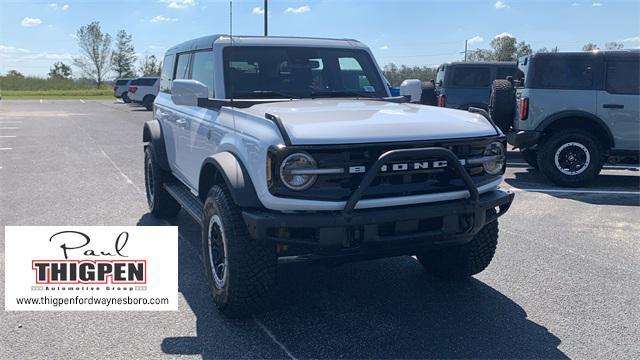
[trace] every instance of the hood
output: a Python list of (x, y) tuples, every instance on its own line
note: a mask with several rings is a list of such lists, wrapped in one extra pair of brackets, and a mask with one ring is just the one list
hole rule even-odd
[(405, 103), (395, 103), (371, 100), (347, 99), (310, 99), (260, 104), (244, 110), (256, 116), (263, 117), (267, 113), (279, 116), (293, 145), (338, 144), (374, 143), (465, 138), (489, 136), (498, 134), (490, 122), (480, 115), (458, 110)]

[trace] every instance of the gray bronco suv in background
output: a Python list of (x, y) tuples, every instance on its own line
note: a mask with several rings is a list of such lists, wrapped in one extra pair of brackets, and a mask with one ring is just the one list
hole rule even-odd
[(201, 225), (204, 268), (216, 306), (228, 317), (245, 317), (265, 307), (274, 291), (278, 261), (317, 261), (334, 263), (413, 254), (428, 271), (443, 278), (465, 278), (483, 271), (493, 259), (498, 239), (498, 217), (506, 212), (513, 200), (513, 193), (499, 189), (506, 162), (506, 138), (487, 115), (408, 103), (404, 97), (391, 98), (380, 69), (368, 48), (357, 40), (213, 35), (186, 42), (169, 49), (164, 58), (159, 93), (154, 103), (153, 120), (144, 124), (145, 180), (149, 212), (160, 218), (174, 217), (182, 207)]
[(597, 176), (605, 162), (638, 164), (640, 147), (640, 50), (620, 50), (571, 53), (543, 53), (520, 58), (517, 64), (522, 73), (512, 81), (496, 80), (493, 85), (490, 111), (493, 119), (507, 135), (509, 143), (518, 148), (527, 162), (556, 184), (563, 186), (581, 186), (587, 184)]

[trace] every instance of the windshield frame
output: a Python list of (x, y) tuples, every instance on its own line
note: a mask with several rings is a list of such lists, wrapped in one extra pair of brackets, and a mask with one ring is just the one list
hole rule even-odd
[[(233, 87), (233, 77), (230, 65), (231, 61), (239, 61), (232, 58), (233, 52), (238, 51), (248, 51), (275, 50), (326, 51), (338, 53), (344, 52), (345, 57), (354, 57), (361, 67), (374, 91), (370, 92), (362, 90), (362, 95), (346, 96), (347, 92), (357, 92), (357, 89), (351, 89), (325, 88), (319, 91), (309, 88), (309, 92), (289, 91), (290, 89), (256, 89), (256, 98), (265, 99), (269, 98), (274, 99), (290, 98), (295, 99), (334, 98), (384, 98), (390, 96), (379, 68), (371, 53), (367, 49), (342, 47), (295, 46), (267, 46), (254, 45), (250, 46), (225, 46), (222, 52), (222, 66), (224, 82), (224, 88), (225, 98), (246, 99), (252, 98), (244, 92), (243, 96), (238, 96), (241, 91), (236, 90), (232, 95)], [(284, 96), (264, 97), (268, 92), (284, 94), (289, 96)], [(332, 91), (344, 95), (336, 96), (332, 96), (325, 94)], [(322, 93), (320, 97), (316, 95)]]

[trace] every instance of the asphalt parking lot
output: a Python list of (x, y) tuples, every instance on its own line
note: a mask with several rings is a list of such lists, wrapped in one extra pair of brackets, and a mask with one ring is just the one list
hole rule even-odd
[[(279, 269), (278, 302), (274, 310), (244, 321), (227, 320), (218, 314), (209, 295), (199, 257), (199, 231), (196, 224), (183, 212), (171, 223), (180, 227), (179, 258), (179, 312), (1, 312), (0, 317), (0, 358), (54, 357), (59, 358), (154, 358), (163, 355), (190, 355), (208, 358), (542, 358), (640, 358), (640, 171), (623, 167), (606, 168), (593, 187), (567, 190), (554, 187), (513, 153), (504, 185), (517, 193), (511, 211), (503, 217), (497, 254), (489, 268), (467, 283), (448, 283), (428, 276), (414, 258), (402, 257), (327, 268), (301, 264), (282, 265)], [(142, 123), (152, 117), (145, 109), (113, 101), (35, 101), (0, 101), (0, 225), (167, 225), (148, 214), (144, 193), (143, 155), (141, 139)], [(4, 231), (2, 235), (0, 270), (4, 274)], [(4, 303), (4, 286), (0, 291)]]

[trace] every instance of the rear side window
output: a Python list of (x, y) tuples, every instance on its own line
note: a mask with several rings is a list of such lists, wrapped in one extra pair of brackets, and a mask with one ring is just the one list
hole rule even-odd
[(193, 57), (192, 72), (191, 79), (199, 81), (204, 84), (207, 85), (209, 93), (209, 98), (214, 98), (214, 78), (213, 51), (203, 51), (201, 52), (196, 52)]
[(486, 67), (471, 67), (466, 66), (462, 67), (456, 67), (454, 70), (454, 75), (452, 83), (452, 86), (459, 87), (485, 87), (489, 86), (491, 82), (490, 77), (490, 69)]
[(175, 55), (172, 54), (165, 56), (162, 69), (160, 81), (160, 92), (170, 93), (171, 89), (172, 73), (174, 66)]
[(610, 93), (617, 94), (640, 94), (640, 83), (639, 79), (640, 75), (640, 62), (631, 60), (610, 60), (607, 64), (605, 89)]
[(536, 59), (533, 83), (533, 88), (554, 89), (583, 90), (593, 89), (595, 76), (597, 71), (596, 66), (597, 62), (595, 58), (591, 57), (542, 57)]
[(188, 77), (188, 69), (189, 61), (191, 54), (192, 53), (184, 53), (178, 55), (177, 65), (173, 79), (187, 79)]
[(123, 85), (128, 84), (126, 83), (130, 80), (117, 80), (116, 83), (116, 85)]
[(498, 68), (497, 70), (496, 79), (505, 79), (510, 76), (513, 77), (514, 77), (515, 73), (515, 67), (513, 68)]
[(136, 79), (131, 82), (131, 85), (146, 86), (150, 86), (154, 85), (157, 80), (157, 78), (138, 78), (140, 79)]

